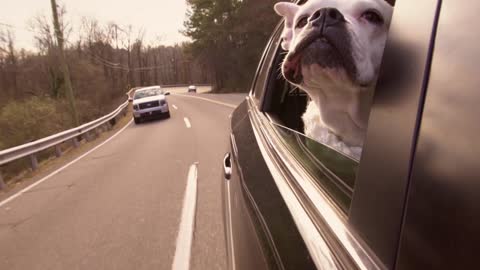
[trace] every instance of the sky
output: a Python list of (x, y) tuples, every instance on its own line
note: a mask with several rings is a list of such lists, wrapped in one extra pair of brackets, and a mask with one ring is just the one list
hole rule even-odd
[[(142, 27), (145, 31), (145, 42), (166, 45), (170, 45), (184, 41), (188, 39), (179, 32), (183, 27), (187, 5), (185, 0), (82, 0), (57, 0), (57, 4), (64, 4), (67, 10), (67, 17), (76, 31), (80, 25), (80, 21), (82, 17), (87, 17), (96, 18), (100, 23), (105, 24), (109, 22), (115, 22), (121, 26), (131, 25), (138, 29)], [(50, 0), (2, 0), (0, 11), (0, 27), (5, 27), (6, 23), (15, 33), (15, 40), (18, 47), (34, 50), (33, 34), (28, 30), (29, 21), (38, 14), (44, 14), (51, 19), (51, 11)]]

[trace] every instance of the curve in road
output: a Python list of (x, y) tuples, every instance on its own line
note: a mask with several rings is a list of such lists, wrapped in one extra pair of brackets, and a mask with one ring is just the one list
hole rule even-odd
[[(225, 269), (224, 235), (221, 214), (220, 184), (221, 174), (219, 163), (228, 145), (229, 131), (229, 115), (233, 108), (202, 100), (175, 95), (168, 98), (170, 103), (175, 104), (179, 110), (173, 111), (171, 119), (149, 122), (139, 125), (130, 124), (114, 138), (78, 159), (41, 182), (37, 182), (19, 195), (0, 204), (0, 265), (6, 269), (171, 269), (176, 245), (188, 172), (190, 165), (198, 161), (198, 193), (190, 269)], [(183, 118), (188, 118), (192, 128), (186, 128)]]

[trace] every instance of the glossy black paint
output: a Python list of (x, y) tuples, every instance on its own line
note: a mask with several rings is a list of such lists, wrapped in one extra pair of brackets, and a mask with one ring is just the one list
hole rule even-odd
[(385, 51), (380, 75), (375, 94), (358, 174), (350, 214), (350, 223), (364, 239), (387, 267), (392, 268), (395, 263), (407, 189), (409, 175), (418, 125), (418, 116), (421, 109), (429, 63), (429, 55), (431, 51), (431, 39), (437, 7), (437, 0), (425, 0), (420, 2), (413, 0), (403, 0), (396, 4)]
[(237, 156), (233, 154), (234, 142), (232, 142), (230, 157), (231, 166), (231, 175), (229, 179), (222, 179), (224, 208), (224, 215), (227, 250), (227, 261), (229, 269), (269, 269), (260, 239), (257, 233), (249, 211), (247, 207), (248, 202), (245, 198), (243, 193), (240, 179), (240, 170), (238, 166)]
[[(480, 239), (480, 161), (480, 148), (477, 142), (480, 126), (478, 119), (480, 112), (480, 78), (477, 74), (480, 51), (477, 47), (480, 41), (480, 32), (471, 26), (476, 22), (479, 4), (463, 0), (446, 2), (439, 0), (403, 0), (396, 4), (392, 23), (370, 117), (366, 140), (354, 188), (353, 200), (347, 218), (348, 230), (365, 246), (368, 253), (380, 261), (386, 269), (477, 269), (476, 247)], [(279, 78), (271, 75), (273, 69), (278, 67), (279, 28), (277, 27), (257, 71), (251, 103), (245, 102), (236, 109), (232, 118), (232, 177), (228, 180), (231, 190), (231, 211), (234, 253), (236, 269), (315, 269), (314, 264), (268, 168), (253, 132), (256, 124), (249, 111), (268, 114), (279, 109), (271, 88)], [(329, 247), (334, 252), (340, 249)]]
[[(234, 157), (233, 162), (239, 171), (233, 171), (231, 185), (232, 191), (235, 195), (240, 206), (235, 205), (232, 209), (232, 216), (248, 217), (249, 221), (255, 229), (256, 236), (247, 236), (248, 232), (240, 233), (233, 231), (237, 239), (242, 237), (257, 238), (261, 246), (265, 262), (270, 269), (315, 269), (305, 245), (281, 196), (262, 156), (252, 129), (252, 125), (248, 110), (253, 109), (249, 107), (248, 103), (244, 101), (234, 112), (232, 116), (232, 132), (238, 155)], [(240, 241), (233, 244), (240, 257), (253, 251), (255, 244), (250, 247)], [(244, 268), (237, 264), (237, 269), (259, 269), (257, 268)], [(261, 265), (259, 259), (255, 259), (257, 265)], [(233, 226), (238, 226), (234, 221)], [(237, 263), (242, 260), (236, 259)]]
[(480, 76), (478, 76), (480, 30), (472, 26), (477, 20), (480, 3), (462, 0), (455, 1), (443, 1), (440, 17), (430, 77), (411, 180), (405, 223), (402, 235), (398, 269), (479, 269), (478, 246), (480, 239), (480, 147), (478, 143), (480, 131), (480, 87)]

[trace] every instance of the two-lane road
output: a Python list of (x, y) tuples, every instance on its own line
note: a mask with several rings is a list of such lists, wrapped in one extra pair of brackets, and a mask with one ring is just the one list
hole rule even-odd
[[(229, 118), (234, 106), (240, 103), (245, 97), (240, 95), (198, 95), (189, 96), (172, 95), (168, 97), (171, 113), (171, 119), (149, 122), (139, 125), (130, 124), (110, 141), (45, 181), (7, 203), (0, 202), (0, 269), (172, 269), (172, 264), (177, 248), (177, 237), (182, 220), (182, 212), (189, 169), (194, 163), (198, 163), (196, 208), (191, 249), (190, 269), (225, 269), (225, 245), (222, 221), (220, 183), (221, 179), (220, 163), (228, 144), (229, 134)], [(213, 102), (192, 97), (200, 97), (219, 101)]]

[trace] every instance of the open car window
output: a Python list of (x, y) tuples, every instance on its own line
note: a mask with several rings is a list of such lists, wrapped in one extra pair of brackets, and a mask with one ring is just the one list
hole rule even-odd
[(312, 176), (319, 188), (327, 192), (340, 209), (347, 214), (352, 198), (355, 179), (358, 166), (358, 162), (326, 145), (319, 143), (312, 139), (307, 137), (299, 132), (274, 123), (273, 126), (284, 145), (290, 152), (297, 161), (301, 163), (306, 171)]
[[(270, 76), (271, 79), (267, 87), (267, 95), (270, 95), (270, 106), (265, 109), (271, 122), (267, 124), (272, 126), (275, 131), (276, 135), (291, 155), (303, 168), (311, 177), (320, 190), (324, 191), (341, 211), (347, 216), (353, 196), (354, 185), (359, 162), (350, 156), (337, 150), (330, 146), (321, 143), (312, 138), (307, 137), (304, 133), (304, 125), (301, 117), (305, 112), (309, 99), (306, 93), (285, 81), (276, 70)], [(280, 49), (274, 64), (278, 66), (283, 56)]]
[(285, 147), (290, 152), (292, 156), (315, 181), (320, 190), (324, 191), (332, 200), (338, 208), (342, 210), (343, 214), (347, 215), (349, 211), (355, 185), (356, 174), (358, 170), (359, 162), (358, 158), (353, 157), (350, 152), (342, 152), (337, 145), (329, 145), (321, 143), (312, 138), (307, 137), (304, 132), (304, 124), (302, 117), (306, 110), (310, 99), (304, 91), (286, 81), (281, 73), (281, 64), (286, 53), (279, 44), (280, 39), (277, 35), (277, 41), (271, 44), (277, 44), (277, 48), (271, 48), (275, 53), (271, 66), (267, 84), (265, 87), (265, 97), (263, 110), (269, 117), (271, 124)]

